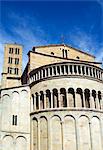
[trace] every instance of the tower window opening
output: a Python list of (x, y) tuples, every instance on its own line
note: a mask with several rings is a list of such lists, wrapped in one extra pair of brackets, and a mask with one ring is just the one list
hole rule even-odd
[(19, 58), (15, 58), (15, 63), (16, 65), (19, 64)]
[(19, 54), (19, 48), (15, 48), (15, 54)]
[(68, 55), (67, 50), (63, 49), (62, 48), (62, 52), (63, 58), (68, 58)]
[(13, 52), (13, 48), (9, 48), (9, 53), (12, 54)]
[(13, 115), (12, 118), (12, 125), (17, 125), (17, 115)]
[(8, 73), (11, 74), (12, 74), (12, 68), (10, 67), (8, 67)]
[(18, 68), (14, 68), (14, 74), (18, 75), (18, 71), (19, 69)]
[(8, 63), (12, 64), (12, 58), (10, 56), (8, 59)]

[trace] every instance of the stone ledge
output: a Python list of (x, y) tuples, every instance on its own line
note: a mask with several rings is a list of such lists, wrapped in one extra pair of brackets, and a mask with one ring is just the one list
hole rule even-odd
[(103, 113), (103, 110), (99, 110), (86, 108), (50, 108), (52, 109), (47, 108), (49, 109), (37, 110), (35, 111), (30, 113), (30, 115), (36, 114), (44, 112), (47, 112), (54, 111), (52, 112), (57, 111), (83, 111), (92, 112)]

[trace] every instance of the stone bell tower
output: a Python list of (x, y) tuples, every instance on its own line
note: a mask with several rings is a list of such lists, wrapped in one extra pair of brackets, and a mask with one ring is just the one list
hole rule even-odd
[(15, 86), (17, 86), (21, 85), (21, 81), (22, 67), (22, 45), (16, 44), (17, 43), (13, 44), (5, 44), (4, 49), (4, 60), (3, 67), (2, 78), (1, 87), (3, 88), (7, 88)]

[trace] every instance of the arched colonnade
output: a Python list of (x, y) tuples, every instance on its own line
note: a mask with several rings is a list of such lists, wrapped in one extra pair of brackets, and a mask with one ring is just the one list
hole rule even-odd
[(66, 88), (60, 88), (59, 90), (55, 88), (51, 91), (48, 89), (45, 91), (36, 92), (35, 94), (32, 94), (32, 102), (33, 110), (40, 110), (49, 108), (53, 108), (70, 107), (75, 107), (82, 108), (82, 107), (86, 108), (101, 109), (103, 110), (103, 96), (101, 92), (102, 91), (95, 91), (94, 89), (92, 90), (86, 89), (82, 90), (81, 88), (77, 88), (75, 91), (73, 88), (64, 89)]

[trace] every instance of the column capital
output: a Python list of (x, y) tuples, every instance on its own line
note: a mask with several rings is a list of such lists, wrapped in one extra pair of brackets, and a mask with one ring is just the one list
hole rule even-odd
[(46, 95), (47, 94), (44, 90), (43, 94)]

